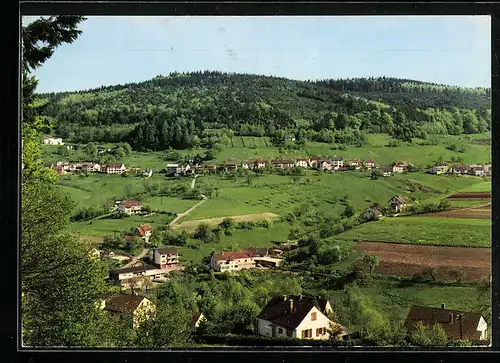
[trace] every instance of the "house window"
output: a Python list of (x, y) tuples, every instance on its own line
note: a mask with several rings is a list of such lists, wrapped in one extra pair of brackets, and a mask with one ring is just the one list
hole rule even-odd
[(278, 332), (279, 334), (283, 334), (283, 329), (282, 328), (278, 328)]
[(303, 330), (302, 333), (302, 338), (312, 338), (312, 329), (306, 329), (308, 330)]
[(311, 314), (311, 320), (314, 321), (317, 319), (317, 314), (318, 313), (314, 312), (312, 313)]
[(323, 331), (324, 328), (317, 328), (316, 331), (316, 336), (320, 336), (324, 334)]

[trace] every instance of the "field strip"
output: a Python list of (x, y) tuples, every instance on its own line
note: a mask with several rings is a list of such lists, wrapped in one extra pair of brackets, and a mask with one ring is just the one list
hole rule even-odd
[(369, 254), (377, 255), (380, 259), (380, 264), (376, 272), (388, 275), (408, 275), (422, 274), (429, 269), (434, 269), (436, 274), (442, 278), (451, 279), (456, 278), (457, 274), (463, 274), (467, 280), (475, 281), (487, 278), (491, 273), (491, 248), (476, 248), (441, 246), (417, 245), (366, 241), (362, 241), (355, 246), (356, 250)]
[(186, 221), (180, 223), (172, 226), (173, 230), (174, 229), (182, 230), (183, 229), (187, 231), (191, 230), (195, 230), (197, 226), (201, 223), (206, 223), (210, 225), (217, 225), (221, 223), (225, 218), (232, 218), (235, 222), (252, 221), (258, 221), (267, 219), (271, 219), (279, 217), (277, 214), (266, 212), (267, 213), (250, 214), (244, 215), (228, 216), (212, 218)]

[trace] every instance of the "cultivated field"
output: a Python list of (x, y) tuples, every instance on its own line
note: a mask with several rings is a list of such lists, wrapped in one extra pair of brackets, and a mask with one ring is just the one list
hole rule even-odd
[(365, 223), (359, 226), (337, 236), (338, 239), (352, 241), (357, 241), (368, 240), (380, 242), (396, 242), (410, 244), (452, 246), (475, 247), (491, 247), (491, 221), (484, 219), (477, 219), (455, 218), (451, 219), (420, 216), (412, 216), (410, 217), (403, 217), (387, 218), (374, 222)]
[(469, 281), (477, 281), (488, 279), (491, 274), (491, 249), (484, 248), (448, 247), (428, 246), (364, 241), (357, 244), (355, 250), (361, 250), (368, 254), (373, 254), (380, 257), (380, 264), (375, 272), (386, 275), (401, 276), (425, 275), (431, 268), (433, 274), (437, 279), (452, 280), (459, 278)]
[(491, 198), (491, 192), (460, 192), (448, 197), (448, 199), (453, 200), (490, 200)]
[(276, 214), (272, 213), (262, 213), (258, 214), (254, 214), (242, 215), (230, 216), (214, 218), (193, 220), (186, 221), (173, 225), (173, 229), (178, 230), (185, 230), (189, 232), (194, 231), (199, 224), (204, 223), (213, 226), (220, 224), (224, 219), (228, 217), (232, 218), (235, 222), (252, 221), (259, 221), (268, 219), (271, 220), (280, 217)]

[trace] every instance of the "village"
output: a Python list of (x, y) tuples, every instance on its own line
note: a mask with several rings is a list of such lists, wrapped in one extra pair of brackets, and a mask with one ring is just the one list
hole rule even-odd
[[(59, 161), (45, 165), (60, 175), (71, 173), (130, 174), (150, 178), (155, 172), (173, 178), (203, 174), (230, 173), (240, 169), (260, 173), (264, 171), (311, 170), (328, 172), (371, 171), (371, 177), (389, 177), (394, 174), (422, 171), (428, 174), (483, 177), (491, 176), (491, 164), (484, 165), (440, 162), (430, 166), (425, 170), (418, 170), (413, 164), (398, 160), (388, 165), (377, 164), (373, 159), (344, 159), (338, 156), (322, 157), (301, 157), (293, 159), (280, 159), (266, 160), (262, 158), (241, 161), (231, 160), (221, 163), (167, 163), (162, 170), (128, 168), (124, 163), (102, 164), (91, 162), (73, 162)], [(139, 292), (153, 288), (169, 281), (171, 273), (185, 270), (181, 254), (176, 246), (155, 246), (149, 242), (154, 233), (153, 228), (148, 224), (140, 224), (133, 232), (120, 236), (125, 243), (139, 242), (142, 246), (142, 252), (136, 256), (105, 249), (93, 248), (90, 254), (97, 259), (118, 261), (121, 267), (110, 270), (107, 280), (123, 292), (101, 303), (101, 308), (112, 314), (133, 314), (132, 324), (135, 330), (145, 320), (154, 315), (155, 305)], [(352, 331), (334, 318), (330, 302), (319, 296), (291, 296), (275, 295), (260, 312), (255, 334), (270, 337), (283, 337), (320, 340), (331, 339), (330, 335), (335, 335), (338, 341), (348, 341)], [(470, 340), (479, 343), (487, 339), (487, 324), (482, 314), (446, 309), (444, 302), (440, 308), (412, 305), (403, 326), (411, 331), (420, 323), (431, 325), (437, 323), (444, 327), (449, 340)], [(209, 269), (217, 274), (233, 274), (250, 269), (280, 271), (286, 252), (300, 248), (298, 242), (289, 240), (266, 248), (249, 248), (227, 251), (214, 251), (207, 259)], [(406, 211), (411, 202), (400, 195), (394, 195), (385, 206), (374, 204), (360, 215), (366, 220), (377, 220), (387, 215), (397, 215)], [(139, 200), (117, 200), (111, 212), (126, 216), (147, 214)], [(197, 328), (202, 326), (205, 318), (202, 312), (193, 312), (192, 327)], [(63, 145), (61, 139), (45, 138), (44, 143), (48, 145)]]

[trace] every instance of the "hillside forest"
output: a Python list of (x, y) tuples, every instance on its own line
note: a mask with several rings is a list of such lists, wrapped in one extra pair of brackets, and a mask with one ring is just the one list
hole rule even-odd
[(243, 74), (232, 74), (213, 71), (186, 73), (172, 73), (167, 76), (158, 76), (145, 82), (103, 87), (84, 91), (40, 94), (40, 109), (48, 131), (53, 128), (56, 135), (75, 143), (102, 142), (127, 142), (136, 150), (145, 151), (150, 150), (185, 149), (199, 146), (216, 150), (228, 145), (232, 136), (268, 136), (276, 146), (281, 146), (292, 139), (299, 146), (307, 141), (314, 141), (342, 145), (363, 146), (367, 133), (386, 133), (399, 140), (411, 142), (412, 138), (427, 139), (429, 135), (450, 135), (473, 134), (489, 131), (491, 126), (490, 89), (480, 88), (462, 88), (394, 78), (358, 78), (341, 80), (299, 81), (282, 78)]

